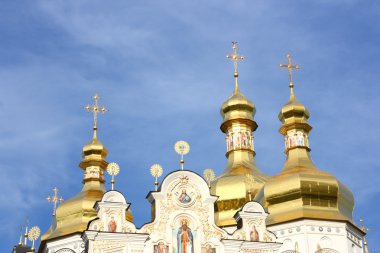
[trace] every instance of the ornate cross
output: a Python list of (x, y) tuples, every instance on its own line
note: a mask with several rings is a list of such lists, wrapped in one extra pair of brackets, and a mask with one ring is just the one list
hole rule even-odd
[(92, 97), (95, 101), (96, 102), (92, 105), (89, 105), (85, 106), (85, 109), (89, 112), (93, 112), (94, 116), (94, 130), (98, 129), (97, 128), (97, 119), (98, 113), (102, 113), (103, 114), (108, 111), (104, 106), (99, 107), (98, 102), (98, 101), (100, 98), (101, 97), (97, 94), (96, 94)]
[(53, 211), (52, 215), (55, 216), (56, 212), (57, 205), (58, 201), (60, 204), (63, 200), (63, 198), (62, 197), (58, 197), (58, 188), (56, 187), (55, 186), (53, 190), (54, 194), (52, 197), (50, 196), (47, 197), (48, 202), (52, 202), (53, 204)]
[(290, 88), (292, 89), (294, 87), (292, 79), (292, 70), (295, 69), (300, 69), (300, 66), (298, 65), (292, 65), (291, 61), (291, 57), (290, 52), (288, 55), (287, 53), (288, 64), (280, 64), (280, 67), (283, 67), (288, 69), (290, 82), (289, 85)]
[(243, 60), (245, 59), (243, 55), (238, 55), (237, 52), (238, 47), (237, 46), (237, 42), (232, 42), (233, 54), (228, 54), (227, 53), (226, 58), (231, 59), (234, 63), (234, 77), (237, 78), (238, 76), (238, 70), (237, 63), (239, 60)]

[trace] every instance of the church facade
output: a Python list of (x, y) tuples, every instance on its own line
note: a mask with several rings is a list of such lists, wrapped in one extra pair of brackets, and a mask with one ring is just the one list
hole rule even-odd
[[(152, 219), (140, 228), (135, 227), (127, 201), (123, 194), (115, 190), (106, 191), (104, 185), (104, 174), (109, 164), (106, 160), (107, 150), (97, 137), (97, 123), (95, 119), (93, 139), (83, 147), (83, 160), (79, 163), (84, 173), (82, 191), (72, 198), (62, 203), (57, 209), (50, 229), (42, 235), (39, 253), (209, 253), (268, 253), (272, 252), (285, 253), (368, 253), (365, 243), (365, 232), (353, 222), (352, 216), (354, 204), (353, 193), (333, 175), (316, 167), (311, 159), (308, 135), (312, 128), (308, 122), (310, 114), (307, 108), (295, 98), (292, 71), (300, 67), (293, 65), (289, 54), (287, 64), (282, 64), (290, 73), (290, 99), (280, 110), (279, 118), (282, 123), (280, 133), (284, 135), (284, 147), (287, 158), (283, 168), (277, 175), (269, 176), (259, 169), (255, 162), (254, 133), (257, 127), (254, 117), (256, 110), (254, 104), (239, 90), (237, 62), (244, 58), (237, 54), (237, 44), (233, 43), (233, 53), (227, 56), (234, 61), (234, 75), (235, 85), (233, 93), (223, 104), (221, 110), (223, 121), (220, 128), (222, 132), (226, 134), (227, 164), (223, 173), (215, 178), (204, 178), (194, 172), (182, 169), (168, 174), (156, 190), (149, 193), (147, 197), (152, 209)], [(99, 108), (95, 97), (96, 104), (90, 108), (96, 114), (105, 108)]]

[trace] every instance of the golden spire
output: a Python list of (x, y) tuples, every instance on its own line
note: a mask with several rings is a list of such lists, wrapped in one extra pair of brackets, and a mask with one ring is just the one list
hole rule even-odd
[(298, 65), (292, 65), (291, 59), (291, 55), (289, 52), (287, 55), (288, 63), (286, 64), (280, 64), (280, 67), (283, 67), (288, 69), (289, 74), (289, 78), (290, 82), (289, 81), (290, 94), (290, 98), (291, 100), (294, 99), (294, 88), (293, 79), (292, 70), (295, 69), (300, 69), (300, 66)]
[[(101, 113), (103, 114), (108, 111), (104, 106), (99, 106), (98, 102), (100, 98), (99, 94), (95, 94), (92, 98), (93, 98), (95, 102), (93, 105), (89, 105), (85, 106), (86, 111), (92, 112), (94, 117), (93, 130), (94, 131), (92, 140), (87, 144), (83, 148), (83, 152), (82, 152), (84, 159), (80, 164), (80, 167), (85, 170), (85, 180), (99, 180), (104, 182), (103, 177), (103, 170), (106, 170), (106, 166), (109, 164), (104, 160), (107, 155), (107, 149), (103, 145), (97, 138), (98, 120), (98, 114)], [(99, 162), (101, 165), (99, 170)], [(98, 168), (94, 168), (94, 164), (96, 167)]]
[(97, 137), (96, 135), (97, 127), (98, 113), (102, 113), (103, 114), (108, 111), (104, 106), (99, 107), (98, 102), (98, 101), (100, 98), (101, 97), (97, 94), (96, 94), (92, 97), (95, 101), (96, 102), (92, 105), (89, 105), (89, 103), (86, 107), (85, 105), (85, 109), (89, 112), (93, 112), (94, 120), (93, 131), (94, 129), (94, 137), (92, 138), (96, 139)]
[[(365, 233), (367, 233), (370, 229), (364, 226), (364, 221), (361, 217), (360, 222), (361, 226), (360, 229)], [(365, 253), (369, 253), (368, 247), (367, 243), (366, 238), (367, 237), (363, 236), (363, 243), (364, 251)]]
[(52, 215), (55, 216), (56, 212), (57, 205), (58, 201), (60, 204), (63, 200), (63, 198), (62, 197), (58, 197), (58, 188), (56, 187), (53, 188), (54, 195), (52, 197), (50, 196), (47, 197), (47, 201), (53, 203), (53, 211)]
[(232, 54), (227, 54), (226, 57), (227, 58), (232, 60), (234, 64), (234, 72), (235, 86), (234, 93), (235, 93), (239, 90), (238, 83), (238, 75), (239, 77), (238, 70), (238, 62), (239, 60), (243, 60), (245, 59), (243, 55), (238, 55), (237, 51), (238, 47), (237, 46), (237, 42), (232, 42), (232, 46), (233, 52)]

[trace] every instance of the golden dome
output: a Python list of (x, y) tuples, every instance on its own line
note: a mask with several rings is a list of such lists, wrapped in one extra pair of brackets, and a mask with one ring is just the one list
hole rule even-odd
[(311, 160), (309, 147), (308, 134), (312, 128), (307, 121), (310, 115), (306, 107), (295, 99), (293, 88), (293, 83), (290, 84), (291, 92), (289, 102), (283, 106), (279, 114), (279, 119), (283, 124), (279, 131), (285, 136), (285, 151), (287, 158), (282, 171), (277, 175), (270, 177), (258, 194), (255, 199), (268, 209), (269, 215), (267, 219), (267, 224), (272, 225), (303, 218), (333, 220), (343, 220), (352, 222), (352, 215), (354, 204), (354, 200), (352, 192), (333, 175), (324, 171), (318, 169)]
[(80, 193), (74, 197), (64, 202), (57, 208), (55, 217), (53, 215), (53, 223), (49, 231), (42, 236), (41, 240), (44, 241), (78, 232), (82, 232), (87, 229), (88, 222), (97, 217), (97, 213), (93, 207), (97, 201), (100, 201), (105, 191), (103, 175), (108, 164), (105, 158), (107, 154), (107, 150), (97, 138), (96, 133), (96, 128), (94, 128), (94, 134), (92, 140), (83, 147), (83, 160), (81, 161), (79, 166), (85, 171), (83, 182), (83, 187)]
[[(352, 221), (352, 214), (354, 203), (352, 192), (344, 185), (332, 175), (313, 167), (305, 165), (307, 162), (303, 163), (299, 161), (297, 166), (289, 166), (283, 169), (280, 174), (270, 177), (258, 194), (255, 200), (262, 204), (268, 210), (269, 215), (266, 221), (267, 225), (271, 225), (303, 218), (334, 220), (343, 220)], [(289, 152), (297, 152), (295, 149)]]
[[(256, 112), (256, 109), (252, 101), (246, 98), (239, 88), (237, 84), (236, 85), (233, 94), (224, 102), (221, 108), (220, 112), (223, 118), (223, 123), (221, 126), (221, 130), (225, 133), (226, 131), (224, 123), (231, 120), (242, 120), (246, 119), (248, 124), (248, 121), (251, 125), (254, 121), (253, 119)], [(257, 125), (252, 125), (253, 131), (257, 128)]]
[(210, 192), (219, 197), (215, 205), (215, 221), (218, 226), (232, 226), (237, 224), (234, 218), (236, 212), (241, 209), (243, 205), (254, 197), (265, 182), (268, 177), (258, 168), (254, 159), (255, 153), (254, 148), (253, 133), (258, 128), (254, 118), (256, 110), (252, 101), (246, 98), (239, 88), (238, 83), (238, 75), (236, 61), (244, 57), (237, 55), (237, 51), (236, 43), (233, 43), (234, 54), (226, 56), (234, 60), (235, 70), (234, 72), (235, 86), (233, 93), (223, 104), (220, 111), (223, 121), (220, 128), (226, 136), (227, 153), (226, 151), (227, 164), (223, 173), (215, 180), (211, 184)]
[[(75, 233), (80, 233), (87, 229), (88, 223), (97, 217), (97, 213), (94, 207), (95, 203), (101, 200), (105, 192), (106, 192), (104, 184), (104, 171), (106, 170), (108, 163), (105, 159), (107, 155), (107, 150), (101, 142), (97, 138), (96, 131), (98, 130), (94, 126), (94, 134), (92, 140), (87, 144), (83, 148), (82, 154), (83, 158), (79, 165), (84, 171), (83, 187), (80, 193), (64, 202), (57, 208), (55, 217), (54, 215), (52, 225), (46, 233), (41, 238), (41, 245), (54, 238), (65, 236)], [(129, 209), (126, 213), (127, 220), (132, 221), (133, 219), (132, 213)], [(44, 247), (40, 247), (41, 250)]]
[(307, 108), (301, 103), (297, 101), (294, 94), (291, 94), (289, 101), (289, 102), (284, 105), (281, 110), (278, 116), (280, 120), (283, 124), (292, 123), (292, 120), (295, 120), (300, 123), (307, 123), (307, 119), (311, 116)]

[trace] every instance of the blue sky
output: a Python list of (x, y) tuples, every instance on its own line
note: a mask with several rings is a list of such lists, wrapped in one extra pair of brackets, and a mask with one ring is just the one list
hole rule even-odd
[(149, 167), (156, 162), (162, 164), (165, 174), (179, 168), (178, 156), (173, 149), (174, 142), (183, 138), (191, 144), (191, 151), (186, 157), (186, 168), (200, 173), (206, 168), (212, 168), (220, 175), (226, 163), (224, 137), (219, 128), (221, 121), (218, 109), (233, 91), (233, 66), (224, 56), (231, 51), (231, 41), (236, 40), (247, 61), (239, 64), (241, 90), (255, 103), (257, 110), (255, 118), (259, 126), (255, 133), (256, 159), (259, 167), (267, 174), (274, 175), (280, 171), (284, 163), (283, 138), (278, 132), (280, 125), (277, 115), (281, 107), (288, 100), (288, 75), (277, 64), (286, 62), (286, 54), (291, 51), (294, 62), (303, 66), (294, 76), (296, 97), (307, 106), (311, 113), (310, 123), (313, 127), (310, 137), (313, 160), (319, 168), (333, 174), (353, 191), (355, 198), (354, 218), (356, 223), (362, 216), (371, 230), (367, 237), (371, 251), (380, 250), (379, 186), (380, 182), (379, 162), (380, 54), (380, 2), (375, 0), (265, 1), (252, 0), (230, 1), (215, 0), (203, 1), (66, 1), (4, 1), (0, 8), (0, 82), (0, 132), (1, 204), (0, 251), (9, 251), (18, 240), (20, 226), (28, 215), (32, 225), (38, 225), (45, 232), (51, 223), (52, 205), (45, 200), (56, 185), (65, 200), (80, 192), (83, 172), (78, 166), (83, 145), (91, 139), (92, 117), (82, 109), (96, 92), (102, 96), (102, 102), (110, 111), (99, 120), (99, 138), (109, 150), (108, 161), (120, 163), (121, 172), (116, 179), (116, 188), (124, 193), (131, 206), (137, 227), (149, 220), (150, 212), (146, 194), (153, 189), (153, 180), (149, 173)]

